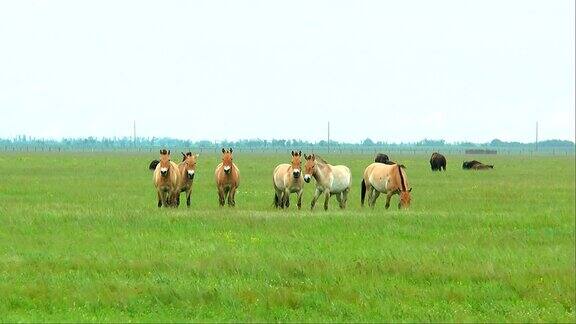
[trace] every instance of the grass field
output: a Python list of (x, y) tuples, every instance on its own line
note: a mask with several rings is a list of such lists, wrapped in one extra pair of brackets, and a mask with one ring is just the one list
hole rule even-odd
[(382, 196), (374, 210), (359, 208), (359, 177), (373, 156), (325, 156), (332, 164), (346, 164), (352, 169), (354, 185), (348, 210), (340, 211), (334, 198), (327, 213), (318, 205), (313, 213), (308, 209), (314, 184), (306, 184), (303, 210), (275, 211), (272, 206), (271, 172), (276, 164), (289, 161), (289, 155), (234, 154), (242, 175), (236, 209), (219, 208), (212, 173), (220, 157), (215, 155), (200, 156), (190, 209), (158, 209), (148, 164), (157, 155), (89, 154), (0, 154), (0, 321), (516, 321), (576, 321), (575, 270), (575, 157), (484, 156), (475, 158), (495, 164), (495, 170), (486, 172), (461, 171), (462, 156), (449, 156), (447, 173), (429, 172), (428, 156), (392, 156), (406, 165), (413, 196), (412, 208), (407, 211), (385, 210)]

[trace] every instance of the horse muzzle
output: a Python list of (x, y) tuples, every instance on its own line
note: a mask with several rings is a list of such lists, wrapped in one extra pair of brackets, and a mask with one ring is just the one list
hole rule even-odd
[(226, 174), (229, 174), (231, 170), (231, 167), (229, 166), (224, 166), (223, 169)]
[(168, 169), (166, 168), (161, 168), (160, 171), (161, 176), (165, 177), (165, 175), (166, 177), (168, 173)]
[(311, 179), (310, 175), (304, 175), (304, 181), (307, 183), (309, 183)]
[(293, 173), (293, 177), (297, 179), (298, 178), (299, 178), (301, 174), (300, 170), (294, 170)]
[(189, 170), (188, 172), (187, 170), (188, 179), (193, 180), (195, 175), (195, 172), (193, 170)]

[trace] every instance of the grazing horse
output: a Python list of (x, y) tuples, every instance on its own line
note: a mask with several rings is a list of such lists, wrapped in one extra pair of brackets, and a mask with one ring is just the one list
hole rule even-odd
[(304, 181), (308, 184), (313, 176), (316, 181), (316, 188), (314, 196), (311, 203), (311, 209), (314, 209), (315, 204), (320, 194), (325, 194), (324, 209), (328, 210), (328, 202), (331, 195), (336, 195), (340, 208), (344, 209), (346, 206), (348, 194), (351, 186), (351, 173), (348, 167), (341, 165), (334, 166), (329, 164), (317, 155), (313, 154), (309, 156), (304, 155), (306, 160), (305, 167)]
[(391, 165), (395, 164), (395, 162), (389, 160), (389, 158), (386, 154), (380, 153), (378, 153), (374, 161), (375, 162)]
[(410, 193), (413, 188), (408, 188), (408, 184), (403, 164), (389, 165), (378, 163), (372, 163), (365, 169), (361, 189), (361, 203), (363, 207), (367, 188), (369, 190), (368, 195), (368, 202), (371, 207), (374, 207), (376, 200), (381, 193), (387, 194), (385, 208), (389, 209), (391, 196), (395, 194), (400, 194), (400, 201), (397, 208), (406, 208), (410, 206), (411, 198)]
[(442, 168), (445, 172), (446, 170), (446, 159), (443, 155), (436, 152), (434, 152), (431, 156), (430, 160), (431, 170), (434, 171), (442, 171)]
[(177, 201), (178, 206), (180, 202), (180, 195), (182, 192), (186, 192), (186, 203), (189, 208), (191, 204), (190, 198), (193, 182), (195, 174), (196, 166), (196, 161), (198, 157), (198, 154), (193, 154), (190, 152), (184, 153), (182, 152), (183, 157), (183, 161), (178, 165), (180, 174), (180, 183), (178, 196)]
[(481, 170), (485, 170), (492, 169), (495, 167), (492, 165), (487, 165), (475, 160), (471, 160), (473, 161), (467, 161), (463, 162), (462, 168), (464, 169)]
[(275, 188), (274, 204), (276, 208), (281, 207), (279, 208), (289, 207), (289, 195), (292, 193), (297, 193), (298, 201), (297, 203), (298, 209), (301, 209), (302, 196), (303, 192), (303, 186), (304, 182), (301, 176), (301, 158), (302, 154), (301, 151), (296, 152), (292, 151), (291, 153), (292, 157), (290, 164), (279, 164), (274, 170), (273, 176), (274, 190)]
[(154, 170), (153, 181), (157, 191), (158, 201), (157, 207), (161, 207), (163, 205), (166, 207), (173, 206), (177, 206), (177, 197), (179, 193), (180, 175), (177, 164), (170, 160), (170, 150), (162, 149), (160, 152), (160, 159), (152, 161), (148, 169)]
[(232, 149), (226, 150), (223, 147), (222, 152), (222, 162), (215, 168), (215, 179), (219, 197), (219, 202), (220, 206), (224, 206), (226, 199), (229, 206), (234, 208), (235, 204), (235, 194), (239, 185), (239, 181), (240, 175), (239, 170), (233, 162)]

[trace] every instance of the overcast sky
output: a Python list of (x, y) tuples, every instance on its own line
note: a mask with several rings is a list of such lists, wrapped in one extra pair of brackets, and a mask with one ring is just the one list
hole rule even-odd
[(0, 137), (11, 137), (21, 134), (49, 138), (96, 136), (130, 136), (136, 119), (138, 136), (172, 137), (197, 140), (297, 138), (315, 141), (325, 138), (327, 121), (331, 122), (333, 140), (357, 142), (366, 138), (394, 142), (430, 139), (484, 142), (493, 139), (533, 142), (536, 121), (540, 121), (540, 139), (575, 139), (575, 103), (574, 0), (425, 1), (87, 1), (0, 1)]

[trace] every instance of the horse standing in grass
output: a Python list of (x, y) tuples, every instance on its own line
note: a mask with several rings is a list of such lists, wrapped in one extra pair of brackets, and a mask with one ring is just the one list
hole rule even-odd
[(219, 202), (220, 206), (224, 206), (226, 200), (230, 207), (235, 207), (235, 194), (239, 185), (240, 173), (238, 168), (233, 162), (232, 148), (226, 151), (223, 147), (222, 152), (222, 162), (215, 168), (215, 179), (219, 197)]
[(413, 188), (408, 188), (408, 184), (406, 175), (404, 171), (405, 166), (397, 164), (393, 165), (388, 165), (380, 163), (372, 163), (365, 169), (361, 186), (361, 203), (363, 207), (367, 189), (369, 190), (368, 195), (368, 204), (374, 208), (376, 200), (381, 193), (385, 193), (387, 195), (385, 208), (389, 209), (391, 196), (395, 194), (400, 194), (400, 201), (397, 208), (406, 208), (410, 207), (411, 197), (410, 193)]
[(160, 159), (152, 161), (149, 168), (154, 171), (153, 177), (153, 181), (157, 191), (158, 201), (158, 207), (162, 207), (177, 206), (177, 198), (179, 194), (180, 176), (178, 165), (170, 160), (170, 150), (162, 149), (160, 152)]
[(445, 156), (439, 153), (435, 152), (431, 155), (430, 162), (431, 170), (434, 171), (442, 171), (442, 170), (446, 171), (446, 160)]
[(301, 158), (302, 154), (301, 151), (296, 152), (292, 151), (292, 158), (290, 164), (281, 164), (276, 167), (273, 174), (273, 180), (275, 192), (274, 203), (276, 208), (281, 207), (279, 208), (289, 207), (289, 195), (292, 193), (297, 193), (298, 200), (297, 205), (299, 210), (301, 207), (304, 180), (301, 176)]
[(180, 183), (178, 196), (177, 201), (177, 206), (180, 202), (180, 194), (184, 191), (186, 194), (186, 201), (187, 207), (190, 207), (191, 203), (190, 197), (196, 168), (196, 161), (198, 157), (198, 154), (192, 154), (191, 152), (183, 153), (182, 151), (183, 160), (178, 166), (180, 174)]
[(306, 160), (305, 167), (304, 181), (308, 184), (313, 176), (316, 181), (316, 188), (314, 196), (311, 203), (311, 209), (313, 209), (319, 196), (325, 194), (324, 209), (327, 210), (329, 199), (332, 195), (336, 195), (340, 208), (344, 209), (346, 206), (348, 194), (351, 186), (351, 173), (348, 167), (341, 165), (334, 166), (329, 164), (324, 160), (318, 156), (313, 154), (309, 156), (304, 155)]

